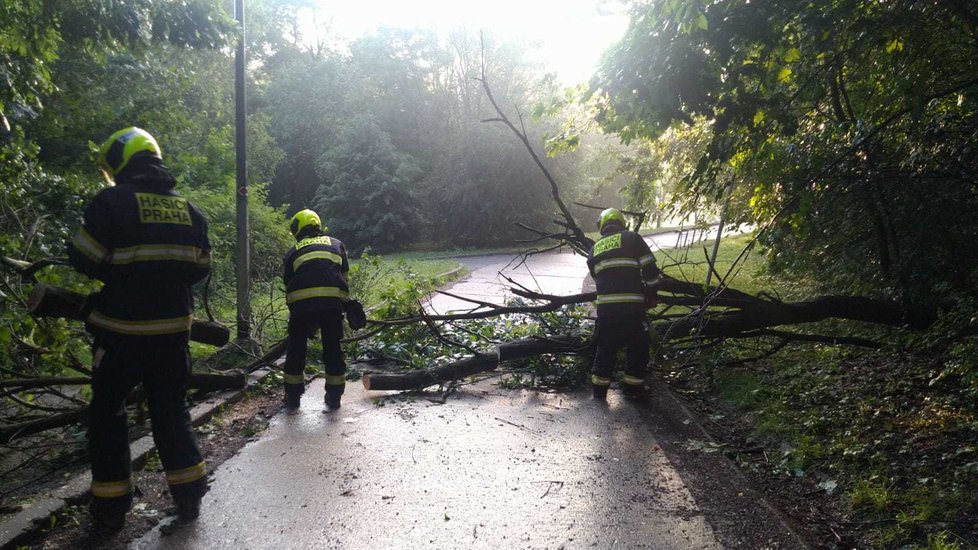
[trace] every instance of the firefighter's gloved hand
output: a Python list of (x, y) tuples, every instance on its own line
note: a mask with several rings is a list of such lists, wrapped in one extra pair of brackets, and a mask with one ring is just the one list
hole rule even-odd
[(343, 302), (343, 307), (347, 322), (352, 330), (357, 330), (362, 329), (366, 324), (366, 314), (362, 304), (359, 301), (351, 299)]
[(658, 304), (657, 294), (657, 290), (653, 288), (649, 288), (648, 282), (646, 283), (645, 290), (645, 304), (646, 310), (657, 306)]

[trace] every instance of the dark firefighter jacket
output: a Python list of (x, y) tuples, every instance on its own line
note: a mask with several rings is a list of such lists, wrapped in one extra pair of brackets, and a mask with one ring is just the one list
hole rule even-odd
[(596, 283), (597, 295), (596, 303), (598, 316), (613, 315), (621, 313), (643, 313), (645, 308), (645, 293), (644, 280), (654, 279), (659, 272), (649, 246), (636, 232), (613, 228), (595, 243), (587, 260), (589, 270)]
[(344, 278), (349, 269), (349, 265), (345, 245), (338, 239), (316, 232), (301, 237), (294, 247), (290, 249), (284, 258), (284, 272), (283, 277), (286, 287), (288, 305), (291, 311), (332, 310), (342, 311), (342, 301), (348, 297), (348, 286)]
[(210, 271), (211, 260), (206, 221), (197, 207), (173, 191), (174, 181), (162, 164), (156, 169), (146, 169), (99, 192), (85, 209), (83, 226), (68, 244), (68, 255), (72, 266), (80, 272), (103, 282), (102, 290), (90, 300), (86, 325), (90, 332), (105, 340), (123, 341), (148, 337), (187, 343), (193, 318), (192, 284), (204, 278)]

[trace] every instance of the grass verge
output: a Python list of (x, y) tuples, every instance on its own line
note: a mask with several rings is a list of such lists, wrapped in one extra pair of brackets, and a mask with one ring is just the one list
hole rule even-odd
[[(954, 320), (947, 320), (923, 333), (825, 322), (791, 329), (868, 336), (886, 343), (883, 349), (870, 351), (819, 344), (799, 344), (769, 357), (730, 367), (731, 361), (755, 356), (775, 342), (754, 341), (747, 345), (726, 343), (719, 350), (691, 358), (674, 358), (657, 366), (674, 389), (692, 399), (709, 419), (714, 436), (725, 443), (731, 457), (766, 486), (777, 488), (768, 494), (820, 548), (850, 548), (953, 549), (978, 548), (978, 338), (953, 332)], [(788, 301), (810, 297), (814, 286), (802, 281), (776, 280), (763, 272), (761, 255), (753, 253), (730, 281), (732, 287), (752, 293), (766, 291)], [(718, 262), (718, 272), (723, 275), (747, 242), (747, 236), (724, 240)], [(691, 280), (704, 280), (706, 261), (667, 264), (666, 273)]]

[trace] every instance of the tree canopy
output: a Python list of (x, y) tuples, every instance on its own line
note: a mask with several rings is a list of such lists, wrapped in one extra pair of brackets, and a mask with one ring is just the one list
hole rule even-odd
[[(727, 182), (733, 180), (741, 219), (764, 227), (763, 239), (771, 248), (773, 265), (797, 273), (815, 274), (828, 287), (888, 293), (906, 300), (925, 302), (973, 287), (978, 260), (970, 239), (978, 228), (971, 213), (978, 204), (978, 164), (972, 150), (975, 141), (978, 46), (975, 31), (978, 12), (969, 2), (799, 2), (794, 0), (694, 2), (634, 2), (630, 26), (624, 38), (608, 52), (590, 88), (602, 127), (627, 141), (656, 139), (678, 125), (709, 125), (710, 142), (684, 181), (683, 193), (718, 198)], [(933, 239), (933, 227), (940, 227), (941, 239)]]

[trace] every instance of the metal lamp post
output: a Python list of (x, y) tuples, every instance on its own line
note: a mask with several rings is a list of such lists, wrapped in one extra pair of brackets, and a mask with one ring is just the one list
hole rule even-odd
[(235, 0), (235, 16), (239, 26), (238, 44), (235, 63), (236, 151), (236, 225), (237, 240), (236, 283), (237, 325), (237, 339), (242, 340), (250, 339), (250, 260), (247, 168), (246, 157), (245, 63), (246, 52), (244, 0)]

